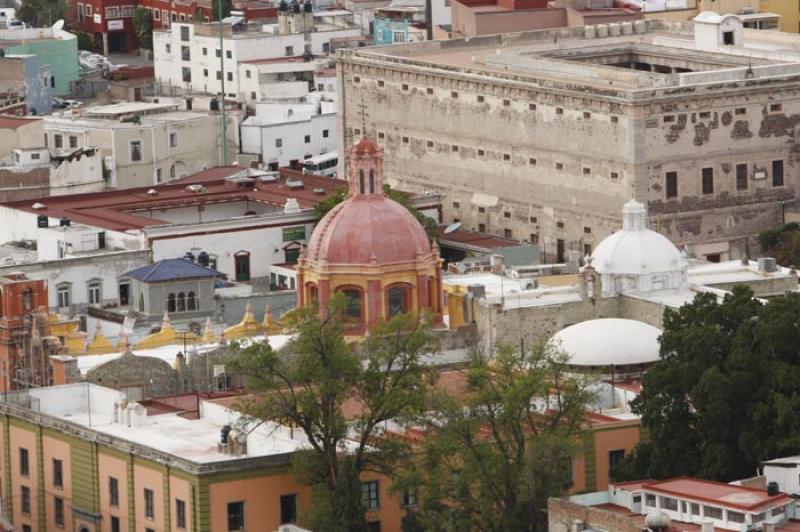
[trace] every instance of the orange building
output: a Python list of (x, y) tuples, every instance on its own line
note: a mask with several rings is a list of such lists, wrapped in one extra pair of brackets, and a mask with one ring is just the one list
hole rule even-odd
[(323, 309), (335, 293), (341, 293), (348, 299), (347, 316), (353, 320), (353, 332), (361, 333), (399, 313), (430, 311), (437, 320), (441, 318), (442, 306), (441, 262), (437, 245), (431, 242), (422, 226), (407, 209), (387, 196), (383, 189), (383, 150), (369, 139), (363, 139), (350, 149), (347, 160), (349, 191), (347, 198), (329, 212), (318, 224), (297, 265), (298, 293), (298, 306), (307, 306), (317, 302)]

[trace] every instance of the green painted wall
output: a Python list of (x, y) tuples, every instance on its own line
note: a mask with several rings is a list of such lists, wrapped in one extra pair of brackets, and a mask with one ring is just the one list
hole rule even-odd
[(49, 64), (55, 83), (53, 90), (53, 95), (69, 95), (71, 82), (79, 79), (78, 51), (77, 38), (71, 34), (62, 32), (65, 38), (57, 39), (27, 40), (18, 45), (6, 48), (6, 54), (34, 54), (38, 57), (40, 64)]

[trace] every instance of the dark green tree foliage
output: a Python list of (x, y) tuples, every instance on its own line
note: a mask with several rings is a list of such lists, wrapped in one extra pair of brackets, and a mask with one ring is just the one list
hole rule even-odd
[(229, 17), (231, 12), (233, 8), (232, 0), (212, 0), (212, 20), (220, 20), (219, 15), (219, 2), (222, 1), (222, 19)]
[(779, 264), (794, 266), (800, 266), (800, 226), (796, 223), (789, 223), (782, 227), (768, 230), (761, 233), (758, 238), (762, 251), (763, 255), (774, 257)]
[[(388, 197), (406, 207), (424, 228), (429, 238), (434, 239), (438, 237), (439, 231), (436, 221), (423, 214), (413, 206), (412, 197), (410, 194), (392, 189), (389, 185), (384, 185), (384, 191)], [(319, 220), (329, 211), (344, 200), (347, 196), (347, 190), (344, 188), (340, 188), (333, 194), (329, 196), (315, 206), (316, 219)]]
[(135, 33), (139, 42), (139, 47), (143, 49), (152, 50), (153, 46), (152, 31), (153, 33), (153, 24), (152, 15), (150, 11), (141, 6), (136, 8), (134, 12), (133, 23)]
[(24, 0), (16, 11), (16, 17), (32, 27), (39, 27), (50, 26), (59, 20), (66, 18), (67, 4), (65, 0)]
[(80, 32), (75, 32), (77, 37), (78, 45), (79, 50), (83, 50), (92, 51), (94, 48), (94, 43), (90, 34), (86, 32), (78, 31)]
[(764, 305), (753, 298), (751, 290), (738, 286), (719, 304), (713, 294), (699, 294), (694, 301), (678, 310), (665, 311), (660, 362), (644, 376), (641, 395), (632, 404), (650, 435), (650, 441), (639, 445), (612, 474), (615, 479), (654, 478), (687, 475), (723, 481), (729, 481), (754, 475), (760, 461), (797, 453), (800, 441), (800, 294), (792, 294), (772, 299)]
[[(343, 337), (345, 300), (336, 297), (323, 320), (316, 309), (298, 309), (291, 318), (299, 334), (287, 349), (277, 353), (267, 344), (255, 344), (234, 354), (233, 366), (247, 377), (250, 399), (239, 406), (252, 418), (291, 424), (303, 431), (311, 446), (310, 450), (294, 453), (293, 470), (299, 481), (312, 486), (315, 494), (314, 505), (306, 519), (311, 529), (332, 532), (367, 531), (361, 493), (360, 474), (366, 471), (390, 473), (397, 464), (408, 457), (409, 447), (397, 438), (382, 438), (384, 421), (420, 414), (424, 409), (429, 371), (420, 358), (437, 350), (436, 338), (427, 324), (410, 315), (397, 316), (371, 333), (359, 355)], [(346, 404), (359, 406), (360, 413), (345, 418), (342, 408)], [(348, 452), (344, 452), (347, 434), (351, 440)]]
[[(434, 395), (432, 408), (437, 415), (423, 419), (430, 431), (416, 468), (412, 469), (400, 483), (400, 489), (414, 489), (421, 505), (409, 529), (421, 523), (426, 530), (447, 531), (547, 531), (547, 498), (562, 494), (570, 485), (569, 466), (581, 433), (585, 405), (592, 397), (582, 383), (565, 375), (564, 356), (540, 349), (522, 355), (509, 347), (500, 347), (492, 361), (487, 356), (475, 355), (469, 367), (467, 390), (456, 395), (444, 393)], [(549, 405), (543, 401), (549, 396)]]

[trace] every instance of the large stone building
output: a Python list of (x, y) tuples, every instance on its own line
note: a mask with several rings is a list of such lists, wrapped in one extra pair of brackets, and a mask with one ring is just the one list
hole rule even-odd
[(695, 243), (696, 253), (715, 261), (739, 255), (747, 238), (781, 222), (784, 203), (794, 201), (798, 184), (795, 130), (799, 115), (800, 36), (744, 29), (739, 18), (703, 13), (694, 23), (653, 20), (478, 37), (467, 40), (423, 42), (378, 48), (342, 51), (339, 55), (340, 149), (362, 135), (374, 136), (386, 151), (386, 181), (414, 192), (436, 192), (445, 196), (444, 217), (448, 224), (459, 220), (466, 228), (539, 243), (548, 258), (563, 262), (571, 250), (586, 256), (601, 239), (620, 227), (620, 207), (632, 196), (647, 204), (655, 227), (677, 244)]

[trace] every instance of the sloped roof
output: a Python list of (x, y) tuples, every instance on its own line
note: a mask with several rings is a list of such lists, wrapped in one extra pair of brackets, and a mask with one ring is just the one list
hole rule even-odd
[(148, 265), (137, 268), (126, 273), (125, 275), (144, 282), (159, 282), (183, 279), (200, 278), (209, 278), (221, 276), (221, 274), (215, 270), (202, 266), (184, 258), (178, 258), (174, 259), (164, 259)]

